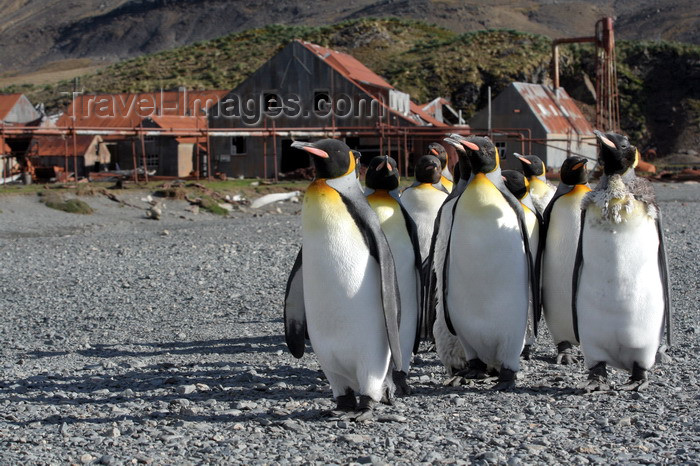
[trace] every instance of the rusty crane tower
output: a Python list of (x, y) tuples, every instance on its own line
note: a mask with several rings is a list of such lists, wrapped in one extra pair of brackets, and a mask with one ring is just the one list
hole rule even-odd
[(620, 131), (619, 97), (617, 83), (615, 48), (613, 26), (613, 19), (608, 16), (599, 20), (595, 26), (595, 36), (587, 37), (556, 39), (552, 42), (553, 86), (555, 90), (559, 87), (559, 45), (569, 43), (594, 43), (596, 49), (595, 53), (596, 93), (596, 119), (595, 124), (596, 128), (606, 131)]

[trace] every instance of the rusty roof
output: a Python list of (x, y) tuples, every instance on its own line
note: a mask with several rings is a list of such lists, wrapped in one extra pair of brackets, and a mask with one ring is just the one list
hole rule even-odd
[[(73, 156), (73, 137), (65, 138), (61, 136), (43, 135), (41, 136), (36, 136), (31, 140), (29, 153), (33, 155), (42, 156), (62, 156), (66, 155)], [(90, 135), (76, 135), (75, 139), (76, 155), (83, 156), (89, 149), (96, 138), (99, 142), (103, 140), (100, 136)]]
[(0, 94), (0, 120), (4, 120), (4, 119), (10, 112), (17, 103), (23, 94), (19, 93), (15, 93), (13, 94)]
[(161, 128), (169, 130), (189, 130), (197, 128), (206, 128), (208, 121), (206, 117), (201, 115), (197, 116), (185, 116), (164, 115), (160, 116), (153, 116), (148, 119)]
[(549, 133), (564, 134), (571, 130), (579, 134), (592, 134), (593, 129), (576, 104), (564, 89), (560, 87), (556, 91), (544, 85), (518, 82), (514, 82), (513, 85), (516, 91), (521, 95), (540, 122)]
[[(393, 86), (362, 63), (351, 55), (301, 40), (296, 41), (302, 45), (321, 59), (343, 76), (353, 82), (364, 91), (376, 98), (378, 97), (376, 88), (396, 90)], [(410, 110), (411, 114), (407, 115), (390, 108), (389, 110), (399, 116), (415, 124), (422, 125), (421, 120), (435, 126), (445, 126), (445, 124), (437, 120), (426, 112), (422, 110), (420, 106), (411, 101), (410, 104)], [(384, 100), (377, 98), (381, 102)]]
[(207, 111), (229, 92), (224, 90), (183, 91), (162, 91), (146, 93), (135, 93), (80, 95), (75, 98), (66, 111), (58, 120), (56, 125), (60, 127), (68, 127), (73, 125), (71, 117), (76, 116), (76, 127), (127, 128), (138, 126), (143, 119), (151, 117), (201, 115), (205, 115)]
[(298, 41), (305, 47), (320, 57), (343, 75), (352, 79), (360, 83), (390, 89), (394, 89), (394, 87), (359, 61), (352, 56), (348, 54), (317, 45), (310, 42)]

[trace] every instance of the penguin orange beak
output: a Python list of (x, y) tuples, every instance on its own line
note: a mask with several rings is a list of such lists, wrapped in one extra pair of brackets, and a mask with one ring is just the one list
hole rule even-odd
[(463, 140), (460, 140), (461, 144), (467, 148), (473, 151), (478, 151), (480, 150), (479, 146), (472, 142)]
[(587, 163), (587, 161), (583, 161), (574, 165), (571, 169), (573, 170), (577, 170), (579, 169)]
[(617, 146), (601, 132), (597, 130), (594, 130), (594, 133), (599, 140), (604, 144), (611, 148), (612, 149), (617, 149)]
[(298, 149), (303, 150), (313, 155), (323, 158), (329, 158), (329, 154), (327, 152), (317, 148), (311, 143), (296, 141), (292, 143), (291, 147)]
[(519, 156), (516, 157), (520, 160), (520, 161), (529, 165), (533, 164), (532, 163), (532, 162), (523, 157)]
[(430, 151), (433, 155), (438, 156), (439, 154), (439, 153), (435, 148), (431, 148), (433, 149), (430, 149)]

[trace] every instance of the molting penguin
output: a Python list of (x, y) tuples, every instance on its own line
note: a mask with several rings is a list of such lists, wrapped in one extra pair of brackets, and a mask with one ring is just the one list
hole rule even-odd
[(449, 169), (448, 159), (448, 154), (444, 146), (436, 142), (429, 144), (428, 149), (431, 154), (437, 157), (440, 162), (441, 168), (441, 174), (440, 183), (448, 194), (454, 189), (453, 177)]
[[(468, 153), (472, 174), (472, 178), (454, 206), (448, 252), (444, 271), (445, 319), (450, 329), (459, 337), (472, 371), (485, 373), (485, 365), (499, 369), (499, 382), (493, 389), (504, 390), (514, 387), (516, 374), (520, 368), (520, 356), (525, 337), (530, 296), (536, 309), (539, 301), (527, 234), (526, 220), (520, 203), (505, 187), (501, 174), (498, 151), (490, 140), (485, 138), (469, 138), (462, 144), (471, 149)], [(499, 287), (494, 286), (496, 279), (506, 285)]]
[(379, 156), (372, 159), (366, 173), (365, 181), (367, 188), (365, 192), (369, 204), (378, 216), (381, 227), (388, 241), (395, 263), (401, 301), (401, 317), (399, 330), (402, 359), (401, 365), (396, 367), (392, 374), (399, 395), (409, 395), (410, 389), (406, 380), (410, 367), (412, 352), (417, 352), (418, 346), (420, 280), (419, 275), (421, 260), (415, 223), (403, 206), (398, 195), (399, 175), (395, 160), (387, 156)]
[(585, 195), (592, 190), (588, 186), (588, 171), (586, 167), (587, 158), (579, 156), (571, 156), (564, 161), (560, 170), (560, 183), (554, 196), (544, 212), (536, 266), (536, 274), (541, 277), (542, 303), (546, 323), (557, 349), (556, 363), (566, 365), (576, 363), (573, 347), (579, 343), (574, 334), (571, 306), (572, 283), (572, 273), (579, 239), (581, 212), (581, 202)]
[(588, 381), (581, 386), (586, 392), (607, 389), (607, 364), (632, 372), (630, 379), (623, 390), (640, 390), (648, 385), (647, 373), (653, 366), (666, 323), (668, 342), (670, 346), (670, 319), (671, 311), (667, 267), (660, 214), (651, 185), (646, 180), (636, 177), (634, 169), (639, 159), (639, 152), (629, 141), (627, 137), (614, 133), (603, 134), (595, 131), (599, 144), (599, 161), (603, 166), (604, 174), (594, 191), (587, 194), (582, 202), (581, 229), (574, 268), (572, 302), (575, 332), (580, 342), (589, 374)]
[[(315, 143), (294, 142), (291, 146), (311, 153), (316, 170), (316, 178), (306, 191), (302, 209), (302, 249), (297, 257), (288, 281), (285, 296), (285, 338), (291, 353), (298, 358), (304, 354), (305, 336), (307, 332), (321, 367), (330, 383), (339, 411), (359, 411), (358, 420), (370, 419), (373, 405), (383, 397), (385, 384), (393, 385), (387, 376), (390, 360), (399, 368), (402, 362), (399, 340), (400, 301), (394, 263), (388, 243), (377, 218), (365, 198), (355, 174), (355, 157), (342, 141), (326, 139)], [(358, 405), (355, 393), (360, 395)]]
[[(533, 259), (537, 257), (539, 236), (542, 219), (534, 207), (529, 191), (529, 182), (522, 173), (514, 170), (503, 170), (502, 174), (505, 184), (508, 189), (520, 202), (524, 213), (527, 229), (530, 254)], [(537, 334), (537, 326), (539, 319), (540, 313), (539, 309), (534, 309), (534, 304), (531, 298), (529, 305), (528, 314), (528, 323), (525, 344), (522, 354), (523, 359), (529, 360), (531, 349), (535, 342)], [(533, 279), (537, 280), (536, 287), (539, 293), (539, 275), (535, 274)]]
[(544, 163), (539, 157), (532, 155), (525, 156), (515, 153), (514, 155), (520, 160), (525, 177), (529, 180), (529, 189), (533, 203), (539, 214), (542, 215), (547, 205), (553, 196), (555, 191), (554, 187), (547, 181), (545, 176), (546, 172), (546, 168)]

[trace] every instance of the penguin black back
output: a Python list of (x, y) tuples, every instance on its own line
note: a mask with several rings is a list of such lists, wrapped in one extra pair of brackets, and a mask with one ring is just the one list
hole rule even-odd
[(375, 190), (380, 189), (391, 191), (397, 188), (399, 184), (399, 175), (396, 161), (392, 158), (388, 156), (377, 156), (371, 160), (366, 174), (365, 183), (367, 187)]
[(427, 183), (434, 184), (439, 182), (441, 178), (441, 164), (439, 159), (433, 155), (424, 155), (419, 159), (415, 169), (415, 176), (416, 180), (422, 183)]

